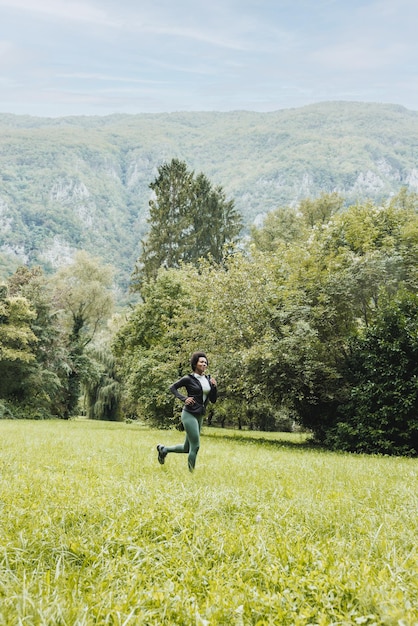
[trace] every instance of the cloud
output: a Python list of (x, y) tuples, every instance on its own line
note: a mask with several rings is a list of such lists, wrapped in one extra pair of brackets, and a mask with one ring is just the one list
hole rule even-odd
[(43, 110), (49, 115), (93, 113), (187, 110), (227, 110), (241, 108), (268, 110), (305, 104), (326, 99), (352, 99), (396, 102), (418, 109), (418, 86), (414, 87), (418, 51), (415, 32), (418, 10), (412, 0), (315, 0), (224, 0), (213, 0), (209, 4), (192, 0), (92, 0), (0, 0), (0, 29), (8, 35), (0, 45), (0, 111), (24, 110), (38, 114)]
[(368, 40), (358, 40), (346, 42), (337, 43), (315, 51), (311, 54), (311, 59), (314, 63), (318, 63), (322, 69), (330, 69), (353, 73), (364, 73), (376, 70), (387, 69), (389, 65), (397, 65), (402, 58), (407, 54), (406, 46), (401, 44), (390, 44), (382, 49)]
[(37, 16), (43, 18), (51, 18), (57, 20), (68, 20), (78, 22), (84, 22), (98, 24), (102, 23), (111, 25), (111, 21), (106, 17), (106, 13), (101, 9), (87, 3), (75, 2), (65, 2), (65, 0), (0, 0), (0, 8), (4, 8), (27, 15)]
[(14, 43), (10, 41), (5, 40), (0, 42), (0, 69), (2, 66), (7, 67), (16, 64), (24, 60), (25, 56), (20, 57), (20, 50)]

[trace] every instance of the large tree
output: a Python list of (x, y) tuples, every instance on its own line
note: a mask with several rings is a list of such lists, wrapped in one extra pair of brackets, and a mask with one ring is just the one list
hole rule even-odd
[(53, 304), (50, 283), (39, 266), (31, 268), (20, 266), (8, 281), (9, 296), (15, 298), (25, 298), (33, 311), (30, 327), (36, 338), (32, 349), (34, 358), (22, 365), (20, 377), (13, 373), (9, 366), (8, 371), (14, 381), (15, 388), (19, 387), (19, 394), (14, 394), (19, 405), (16, 409), (26, 417), (45, 417), (62, 415), (62, 397), (67, 378), (67, 370), (66, 366), (68, 353), (64, 341), (64, 334), (60, 326), (56, 308)]
[(38, 339), (32, 330), (31, 325), (36, 315), (26, 298), (19, 296), (10, 296), (6, 285), (0, 285), (0, 416), (7, 415), (14, 415), (14, 411), (7, 407), (7, 403), (18, 404), (25, 401), (27, 396), (24, 387), (29, 365), (35, 362), (35, 347)]
[(188, 170), (186, 163), (177, 159), (172, 159), (171, 163), (165, 163), (158, 168), (158, 177), (149, 185), (154, 194), (149, 203), (150, 210), (149, 217), (150, 230), (143, 244), (143, 249), (136, 266), (133, 276), (134, 289), (141, 290), (144, 281), (155, 278), (160, 267), (173, 268), (179, 267), (183, 262), (194, 262), (201, 258), (212, 259), (216, 264), (221, 262), (228, 247), (234, 244), (242, 229), (241, 215), (235, 210), (233, 200), (227, 200), (221, 187), (214, 187), (203, 173), (197, 174)]
[(113, 343), (113, 350), (118, 362), (118, 373), (124, 388), (123, 409), (126, 415), (147, 419), (156, 424), (160, 425), (169, 423), (173, 416), (174, 396), (168, 392), (169, 385), (179, 376), (179, 352), (189, 329), (183, 322), (181, 313), (187, 305), (191, 304), (191, 286), (185, 280), (184, 270), (160, 270), (155, 280), (151, 280), (143, 285), (143, 302), (138, 303), (128, 321), (119, 331)]
[(384, 301), (372, 326), (368, 327), (362, 335), (352, 341), (350, 354), (346, 364), (345, 377), (349, 385), (349, 394), (345, 403), (340, 406), (334, 426), (326, 432), (325, 443), (331, 447), (350, 451), (386, 454), (418, 455), (418, 296), (402, 289), (393, 298), (383, 297)]
[(108, 320), (112, 312), (113, 306), (112, 286), (113, 272), (111, 268), (101, 265), (98, 260), (84, 252), (78, 252), (72, 264), (60, 269), (54, 277), (54, 288), (56, 305), (60, 312), (63, 328), (67, 331), (69, 360), (68, 365), (68, 391), (65, 403), (65, 416), (69, 417), (75, 413), (80, 393), (80, 385), (89, 374), (90, 361), (86, 353), (86, 348)]

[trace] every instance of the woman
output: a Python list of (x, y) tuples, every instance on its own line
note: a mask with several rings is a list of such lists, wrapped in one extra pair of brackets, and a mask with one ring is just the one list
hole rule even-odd
[[(196, 352), (191, 356), (190, 364), (193, 372), (181, 378), (170, 387), (170, 391), (184, 403), (181, 418), (186, 434), (186, 438), (184, 444), (168, 447), (158, 444), (157, 447), (159, 464), (164, 464), (167, 453), (188, 453), (188, 470), (193, 471), (195, 467), (197, 454), (200, 446), (200, 433), (204, 414), (209, 400), (215, 404), (217, 397), (217, 384), (215, 378), (204, 374), (209, 364), (205, 352)], [(177, 389), (185, 387), (187, 396), (180, 393)]]

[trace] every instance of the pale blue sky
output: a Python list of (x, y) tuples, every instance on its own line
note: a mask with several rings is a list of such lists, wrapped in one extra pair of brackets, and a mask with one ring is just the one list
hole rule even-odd
[(332, 100), (393, 103), (418, 111), (418, 3), (413, 0), (85, 0), (0, 0), (0, 112), (46, 116), (85, 115), (105, 115), (117, 112), (126, 113), (188, 111), (223, 111), (238, 110), (269, 111)]

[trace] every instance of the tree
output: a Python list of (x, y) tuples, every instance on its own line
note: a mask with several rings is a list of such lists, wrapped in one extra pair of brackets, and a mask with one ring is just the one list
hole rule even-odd
[(35, 359), (33, 349), (36, 342), (36, 337), (30, 327), (30, 322), (36, 316), (25, 297), (9, 297), (6, 284), (0, 287), (0, 361), (17, 362), (29, 362)]
[(118, 332), (113, 343), (113, 350), (118, 362), (118, 374), (124, 385), (123, 409), (127, 415), (141, 418), (160, 425), (167, 425), (173, 417), (174, 396), (168, 392), (169, 385), (178, 377), (179, 354), (187, 328), (182, 328), (181, 311), (190, 302), (188, 285), (182, 286), (182, 282), (174, 270), (160, 270), (155, 280), (151, 280), (143, 286), (144, 302), (137, 304), (132, 314), (125, 325)]
[(90, 364), (89, 371), (89, 375), (84, 378), (82, 386), (84, 393), (84, 399), (87, 416), (90, 419), (116, 421), (120, 418), (119, 413), (121, 389), (121, 385), (116, 372), (116, 365), (114, 357), (109, 349), (99, 348), (88, 350), (88, 355)]
[[(412, 292), (416, 290), (417, 278), (418, 222), (416, 210), (409, 202), (395, 200), (378, 208), (371, 203), (350, 207), (345, 211), (330, 213), (326, 211), (310, 221), (312, 226), (305, 231), (305, 241), (295, 239), (289, 246), (280, 238), (278, 230), (274, 229), (266, 241), (261, 232), (261, 250), (266, 249), (265, 267), (274, 262), (277, 268), (271, 278), (282, 295), (282, 302), (271, 300), (270, 317), (271, 331), (266, 331), (255, 340), (251, 350), (253, 375), (259, 372), (272, 391), (277, 405), (283, 400), (293, 406), (301, 424), (312, 430), (317, 440), (324, 442), (334, 423), (338, 406), (346, 401), (347, 383), (344, 367), (351, 339), (373, 324), (380, 307), (380, 300), (385, 294), (393, 295), (402, 285)], [(259, 239), (253, 238), (257, 249)], [(257, 276), (260, 269), (253, 269)]]
[(35, 348), (37, 341), (36, 335), (32, 332), (31, 324), (36, 315), (26, 298), (19, 296), (9, 296), (7, 286), (3, 284), (0, 288), (0, 398), (18, 403), (25, 400), (24, 384), (27, 372), (27, 366), (35, 361)]
[(310, 227), (325, 225), (331, 218), (334, 215), (340, 211), (344, 203), (344, 199), (335, 192), (330, 194), (326, 193), (321, 194), (321, 196), (315, 200), (309, 199), (302, 200), (299, 205), (299, 211), (302, 215), (307, 225)]
[(175, 158), (170, 162), (158, 167), (158, 177), (149, 185), (154, 194), (149, 203), (150, 211), (149, 219), (150, 229), (146, 239), (143, 243), (143, 250), (138, 260), (133, 276), (133, 288), (140, 291), (143, 283), (151, 278), (155, 278), (160, 267), (175, 268), (184, 262), (195, 262), (200, 258), (209, 258), (216, 263), (220, 263), (224, 257), (227, 248), (235, 242), (242, 228), (241, 217), (234, 208), (233, 200), (227, 201), (221, 186), (214, 188), (203, 173), (196, 175), (187, 169), (187, 164)]
[(54, 279), (55, 302), (60, 311), (63, 327), (66, 329), (69, 355), (67, 397), (65, 403), (65, 417), (74, 415), (80, 394), (80, 383), (88, 376), (89, 366), (89, 360), (85, 352), (87, 345), (91, 343), (94, 337), (110, 316), (113, 306), (113, 299), (111, 291), (113, 273), (111, 268), (102, 266), (97, 260), (84, 252), (78, 252), (73, 263), (59, 270)]
[(272, 253), (276, 252), (278, 247), (284, 242), (290, 244), (301, 239), (304, 234), (304, 222), (301, 216), (294, 209), (287, 207), (281, 207), (268, 213), (265, 217), (261, 226), (252, 225), (250, 228), (252, 242), (258, 250)]
[(234, 208), (234, 200), (228, 200), (221, 186), (213, 187), (205, 175), (201, 173), (196, 176), (194, 183), (194, 235), (187, 244), (185, 262), (194, 262), (201, 258), (209, 259), (217, 264), (221, 263), (224, 259), (227, 247), (236, 242), (242, 228), (241, 218)]
[(16, 297), (24, 297), (29, 302), (34, 314), (30, 324), (31, 329), (37, 339), (33, 346), (34, 359), (27, 362), (22, 371), (24, 375), (19, 383), (21, 399), (21, 406), (25, 405), (25, 417), (39, 417), (62, 416), (62, 394), (65, 387), (67, 376), (67, 352), (64, 342), (64, 335), (60, 326), (58, 316), (53, 305), (50, 284), (40, 267), (28, 268), (20, 265), (8, 281), (9, 295)]
[(330, 447), (357, 452), (409, 455), (418, 455), (418, 296), (401, 290), (395, 297), (385, 298), (373, 325), (366, 329), (363, 335), (352, 341), (350, 354), (345, 365), (345, 378), (350, 387), (346, 400), (339, 408), (335, 426), (328, 431), (324, 442)]

